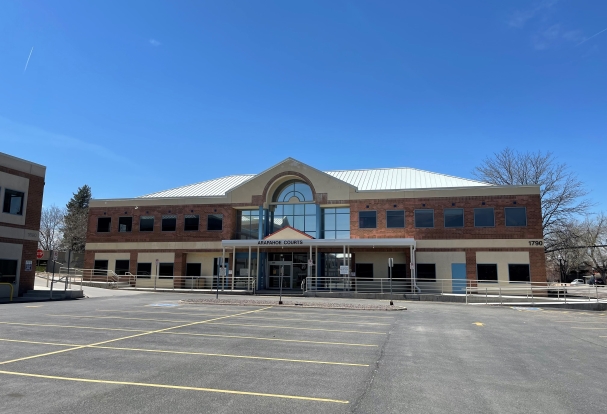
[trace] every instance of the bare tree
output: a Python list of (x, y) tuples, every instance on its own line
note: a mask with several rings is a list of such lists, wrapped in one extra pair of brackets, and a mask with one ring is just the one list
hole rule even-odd
[(562, 247), (558, 243), (556, 233), (560, 227), (571, 221), (578, 215), (585, 213), (591, 204), (584, 197), (588, 194), (582, 183), (573, 172), (569, 172), (565, 163), (558, 163), (550, 152), (543, 153), (539, 151), (535, 153), (527, 152), (523, 153), (507, 148), (489, 157), (485, 158), (480, 166), (475, 167), (473, 175), (482, 181), (497, 185), (539, 185), (542, 205), (542, 223), (545, 240), (545, 250), (549, 252)]
[(54, 205), (42, 209), (39, 234), (39, 248), (46, 250), (55, 250), (59, 248), (62, 243), (63, 237), (63, 232), (64, 218), (66, 211)]
[(585, 247), (584, 251), (586, 260), (588, 264), (601, 274), (601, 276), (604, 280), (607, 273), (607, 242), (607, 216), (603, 213), (592, 218), (588, 218), (581, 224), (582, 230), (581, 240)]

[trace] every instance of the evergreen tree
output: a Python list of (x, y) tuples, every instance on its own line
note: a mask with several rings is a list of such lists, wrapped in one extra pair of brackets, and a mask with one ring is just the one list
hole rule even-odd
[(67, 212), (64, 221), (64, 241), (63, 239), (64, 248), (76, 252), (84, 252), (86, 239), (89, 203), (92, 196), (91, 189), (87, 184), (78, 189), (66, 206)]

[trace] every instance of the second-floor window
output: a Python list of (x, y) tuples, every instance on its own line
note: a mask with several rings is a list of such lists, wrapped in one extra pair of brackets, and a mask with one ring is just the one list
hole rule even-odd
[(3, 206), (3, 213), (18, 215), (23, 215), (23, 207), (24, 193), (15, 190), (5, 189), (5, 192)]
[(111, 226), (111, 218), (109, 217), (99, 217), (98, 220), (97, 228), (97, 232), (110, 232)]
[(176, 230), (176, 226), (177, 216), (175, 215), (163, 215), (162, 218), (162, 231), (174, 231)]

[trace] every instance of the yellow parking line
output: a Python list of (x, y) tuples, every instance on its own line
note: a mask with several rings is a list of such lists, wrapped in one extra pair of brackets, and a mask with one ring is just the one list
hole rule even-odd
[[(324, 345), (356, 346), (365, 347), (376, 347), (379, 345), (373, 344), (365, 344), (355, 343), (337, 342), (319, 341), (271, 338), (248, 336), (213, 334), (192, 333), (172, 332), (155, 332), (161, 334), (180, 335), (191, 336), (214, 337), (223, 338), (248, 339), (283, 342), (306, 343)], [(51, 324), (10, 323), (6, 322), (0, 322), (0, 324), (7, 324), (21, 326), (31, 326), (54, 327), (76, 329), (106, 330), (113, 331), (147, 332), (145, 330), (120, 328), (104, 328), (84, 326), (61, 325)]]
[(345, 330), (337, 330), (318, 328), (292, 327), (288, 326), (266, 325), (242, 324), (218, 323), (210, 322), (209, 325), (239, 326), (246, 327), (272, 328), (277, 329), (288, 329), (299, 330), (322, 331), (331, 332), (350, 333), (371, 334), (380, 335), (384, 335), (387, 333), (381, 332), (367, 331)]
[(10, 325), (27, 326), (50, 327), (59, 327), (66, 328), (85, 329), (100, 330), (117, 331), (142, 332), (146, 332), (146, 330), (139, 329), (119, 328), (102, 328), (98, 327), (78, 326), (67, 325), (47, 324), (23, 323), (8, 322), (4, 322), (0, 321), (0, 324)]
[(159, 322), (163, 322), (184, 323), (191, 322), (193, 321), (183, 320), (157, 319), (147, 318), (122, 317), (116, 316), (96, 316), (74, 315), (53, 314), (49, 314), (46, 316), (61, 317), (79, 318), (102, 319), (110, 319), (133, 320), (146, 321)]
[(9, 371), (0, 371), (1, 374), (30, 377), (45, 379), (51, 379), (78, 382), (133, 386), (159, 388), (181, 390), (197, 391), (219, 393), (241, 395), (265, 397), (301, 400), (334, 403), (349, 404), (348, 400), (342, 400), (312, 397), (278, 394), (261, 393), (244, 391), (230, 390), (209, 388), (182, 386), (164, 384), (144, 383), (121, 381), (101, 380), (81, 378), (44, 375)]
[[(223, 319), (238, 315), (256, 312), (268, 308), (262, 308), (260, 309), (244, 312), (233, 315), (229, 315), (208, 320), (193, 322), (173, 327), (165, 328), (157, 330), (144, 332), (124, 337), (104, 341), (88, 345), (101, 345), (112, 342), (128, 339), (175, 329), (194, 325), (206, 323), (211, 321)], [(81, 349), (86, 346), (75, 346), (77, 347), (41, 354), (0, 362), (0, 365), (2, 365), (25, 360), (67, 352), (75, 350)]]
[[(315, 360), (306, 360), (285, 358), (267, 357), (242, 355), (210, 353), (198, 352), (161, 350), (136, 348), (120, 347), (99, 346), (91, 345), (81, 345), (85, 348), (90, 348), (127, 351), (144, 352), (189, 355), (194, 355), (220, 357), (250, 359), (255, 359), (273, 361), (320, 364), (331, 365), (353, 366), (364, 367), (368, 367), (368, 364), (364, 364), (340, 362), (323, 361)], [(0, 341), (11, 342), (34, 344), (58, 346), (76, 346), (76, 344), (70, 344), (54, 343), (33, 341), (4, 339), (0, 338)]]

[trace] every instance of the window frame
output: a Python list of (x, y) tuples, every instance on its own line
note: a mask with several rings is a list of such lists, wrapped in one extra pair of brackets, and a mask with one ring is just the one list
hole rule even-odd
[[(118, 232), (121, 233), (123, 232), (128, 233), (132, 232), (133, 217), (131, 216), (120, 216), (118, 219)], [(128, 230), (122, 231), (120, 230), (121, 222), (120, 224), (121, 219), (131, 219), (130, 222), (130, 227)]]
[[(161, 217), (161, 231), (164, 232), (175, 232), (177, 229), (177, 220), (178, 218), (176, 214), (163, 214)], [(172, 229), (165, 229), (165, 220), (174, 220), (174, 225)]]
[[(174, 262), (159, 262), (158, 265), (158, 276), (157, 274), (158, 279), (173, 279), (174, 277), (174, 271), (175, 269)], [(163, 266), (167, 266), (170, 265), (171, 267), (171, 275), (161, 275), (162, 271), (161, 270)]]
[[(4, 196), (2, 204), (2, 213), (7, 214), (19, 216), (23, 216), (24, 212), (24, 204), (26, 195), (26, 191), (21, 191), (15, 190), (5, 187), (4, 188)], [(17, 193), (21, 194), (21, 201), (19, 211), (18, 213), (11, 213), (10, 210), (10, 201), (8, 204), (8, 211), (5, 210), (7, 206), (7, 192), (10, 192)]]
[[(508, 227), (527, 227), (528, 225), (528, 221), (526, 207), (524, 206), (518, 206), (516, 207), (505, 207), (504, 210), (504, 218), (505, 226)], [(509, 225), (508, 222), (508, 215), (507, 211), (510, 210), (520, 210), (522, 209), (524, 212), (525, 224), (519, 225)]]
[[(115, 261), (114, 268), (114, 272), (118, 275), (124, 275), (127, 273), (125, 272), (130, 272), (130, 259), (116, 259)], [(119, 273), (118, 266), (118, 262), (127, 262), (128, 264), (124, 273)]]
[[(206, 226), (207, 231), (223, 231), (223, 213), (210, 213), (208, 214), (207, 215), (207, 228)], [(210, 221), (212, 216), (217, 216), (221, 217), (221, 228), (217, 229), (211, 229), (210, 226)]]
[[(448, 208), (444, 208), (443, 211), (443, 222), (444, 228), (464, 228), (465, 226), (465, 213), (464, 208), (452, 207)], [(459, 226), (447, 226), (447, 224), (446, 215), (447, 211), (451, 211), (453, 210), (461, 210), (461, 216), (462, 224)]]
[[(136, 278), (139, 278), (150, 279), (152, 275), (153, 269), (152, 263), (150, 262), (137, 262), (136, 274)], [(140, 268), (139, 270), (140, 265), (148, 265), (150, 266), (150, 270), (149, 275), (141, 275), (139, 274), (140, 270)]]
[[(140, 216), (139, 219), (139, 232), (152, 232), (154, 231), (155, 221), (155, 216), (151, 215), (147, 215), (145, 216)], [(150, 229), (148, 230), (142, 230), (141, 226), (142, 220), (151, 220), (152, 224)]]
[[(399, 209), (395, 210), (386, 210), (386, 228), (406, 228), (406, 214), (404, 209)], [(390, 226), (389, 223), (389, 213), (396, 213), (398, 212), (402, 212), (402, 226)]]
[[(417, 228), (424, 229), (435, 228), (435, 218), (434, 209), (426, 208), (422, 208), (424, 209), (414, 209), (414, 227)], [(418, 211), (431, 211), (432, 213), (432, 226), (418, 226), (417, 223), (417, 218), (416, 216)]]
[[(477, 282), (482, 283), (498, 283), (499, 279), (499, 268), (497, 263), (476, 263), (476, 268)], [(480, 266), (494, 266), (495, 268), (495, 280), (489, 279), (480, 279), (479, 274), (480, 276), (479, 267)]]
[[(185, 215), (184, 216), (184, 231), (190, 232), (191, 231), (199, 231), (200, 227), (200, 215), (198, 214), (187, 214)], [(197, 224), (196, 222), (196, 227), (195, 229), (191, 228), (189, 230), (187, 227), (187, 222), (188, 220), (192, 220), (192, 218), (187, 216), (196, 216)]]
[[(359, 213), (359, 219), (358, 221), (359, 229), (376, 229), (377, 227), (377, 211), (375, 210), (361, 210), (357, 213)], [(361, 218), (362, 220), (361, 214), (365, 214), (363, 213), (373, 213), (374, 215), (374, 225), (372, 226), (362, 226), (361, 223), (362, 225)], [(366, 218), (369, 219), (371, 218)]]
[[(417, 263), (416, 261), (415, 265), (415, 269), (416, 271), (415, 275), (416, 279), (420, 279), (420, 282), (436, 282), (437, 278), (436, 263)], [(421, 278), (419, 275), (419, 265), (426, 266), (432, 265), (434, 269), (434, 277), (432, 278)]]
[[(509, 283), (531, 283), (531, 277), (530, 264), (528, 263), (508, 263), (508, 277)], [(522, 281), (524, 280), (512, 280), (511, 277), (511, 266), (526, 266), (528, 270), (528, 280)]]
[[(97, 225), (96, 232), (99, 233), (110, 233), (111, 231), (111, 225), (112, 219), (111, 221), (111, 216), (103, 216), (101, 217), (97, 217)], [(100, 227), (99, 225), (101, 220), (109, 220), (107, 227), (107, 231), (100, 231)]]
[[(474, 208), (474, 227), (481, 228), (492, 228), (496, 227), (495, 212), (495, 208), (493, 207), (477, 207), (479, 208)], [(493, 214), (492, 213), (493, 220), (493, 224), (491, 225), (477, 225), (476, 220), (477, 222), (476, 211), (479, 210), (490, 210), (488, 209), (492, 210)]]

